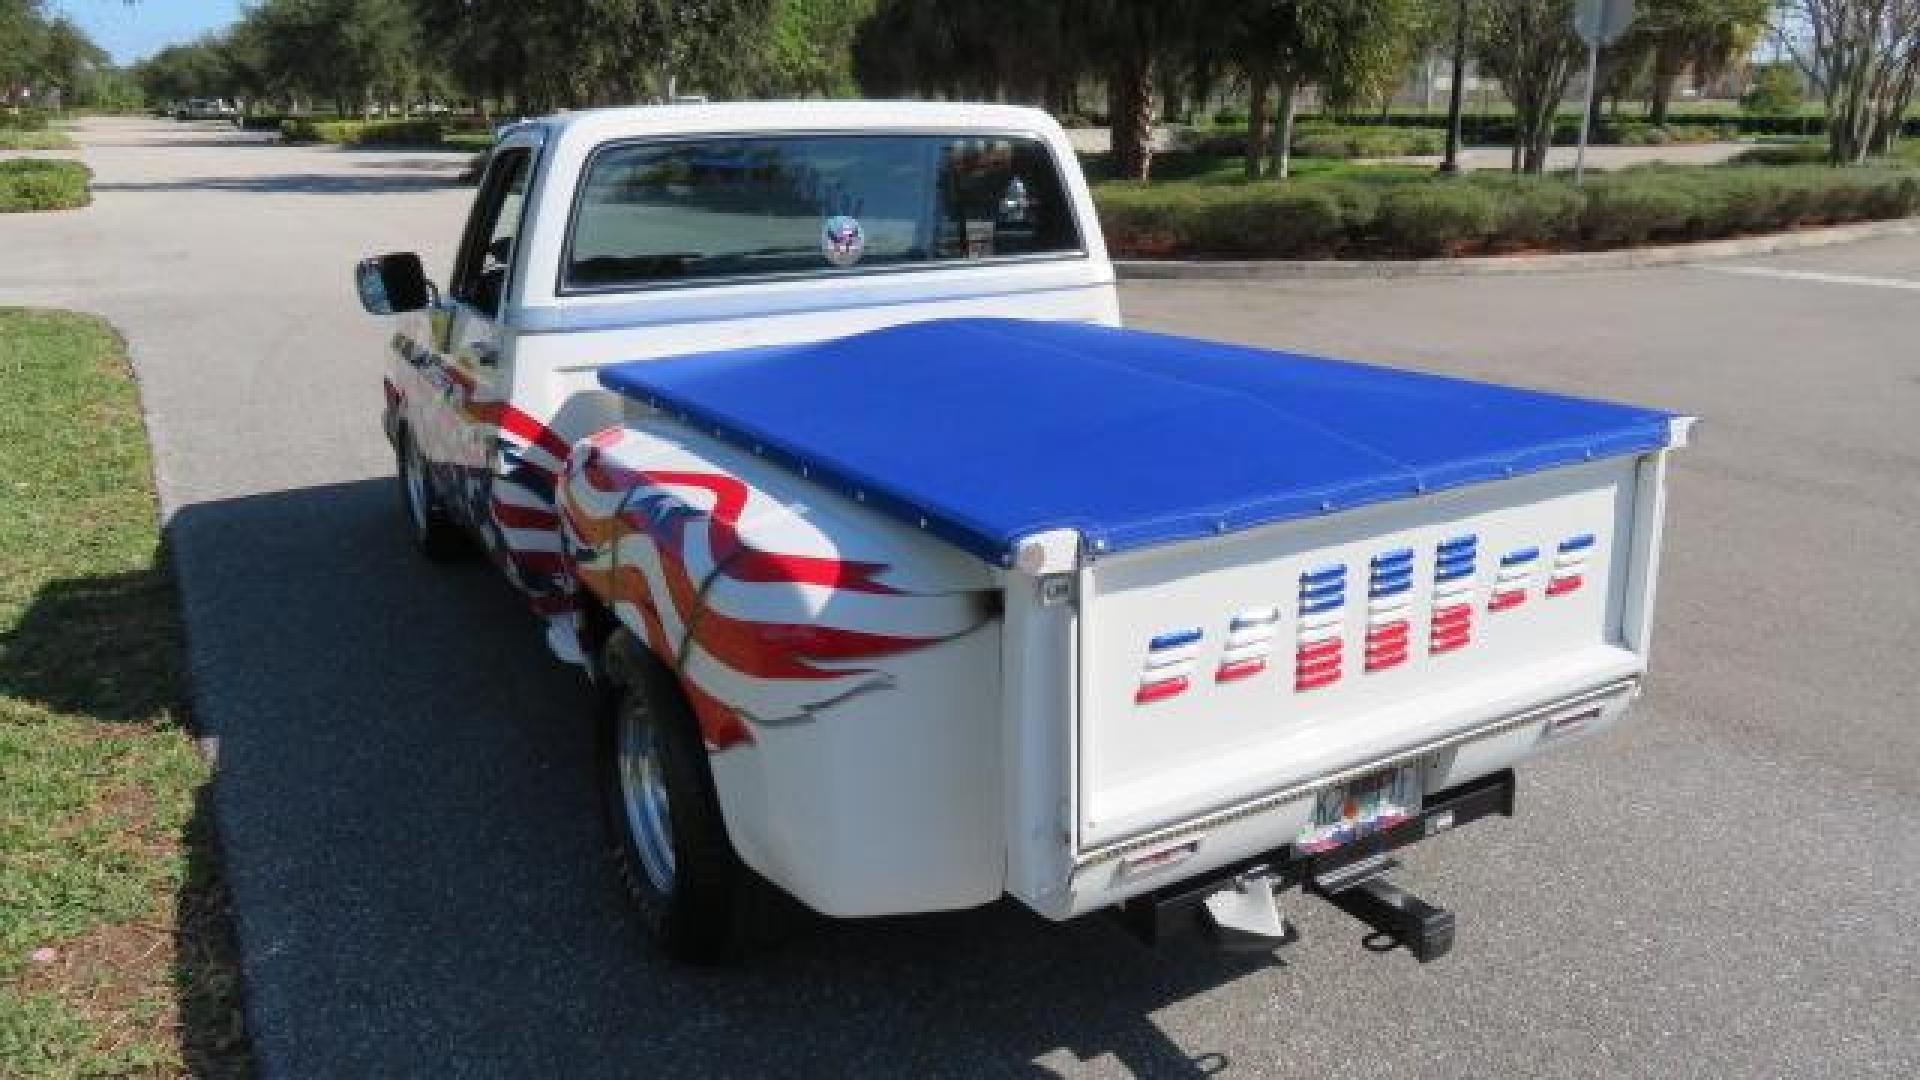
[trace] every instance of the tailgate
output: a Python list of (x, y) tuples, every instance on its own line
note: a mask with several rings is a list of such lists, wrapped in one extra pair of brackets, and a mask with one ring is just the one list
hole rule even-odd
[(1659, 514), (1662, 454), (1606, 459), (1204, 540), (1131, 552), (1094, 562), (1081, 576), (1079, 712), (1075, 745), (1076, 849), (1082, 855), (1341, 770), (1358, 767), (1644, 669), (1644, 623)]

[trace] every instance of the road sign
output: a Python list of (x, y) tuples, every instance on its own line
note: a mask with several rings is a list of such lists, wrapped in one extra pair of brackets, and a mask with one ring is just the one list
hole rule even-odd
[(1599, 49), (1617, 40), (1634, 20), (1633, 0), (1576, 0), (1574, 19), (1576, 31), (1588, 47), (1585, 106), (1583, 112), (1574, 172), (1574, 183), (1578, 187), (1584, 176), (1584, 162), (1597, 87)]
[(1574, 19), (1576, 32), (1589, 47), (1596, 48), (1611, 44), (1623, 34), (1634, 19), (1634, 0), (1576, 0)]

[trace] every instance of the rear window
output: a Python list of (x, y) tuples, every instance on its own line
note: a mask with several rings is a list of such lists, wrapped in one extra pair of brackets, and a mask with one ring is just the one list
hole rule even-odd
[(1080, 253), (1081, 241), (1059, 172), (1042, 141), (1018, 137), (827, 135), (712, 139), (613, 145), (594, 154), (577, 199), (563, 271), (562, 287), (574, 290), (618, 289), (743, 276), (852, 274), (890, 268)]

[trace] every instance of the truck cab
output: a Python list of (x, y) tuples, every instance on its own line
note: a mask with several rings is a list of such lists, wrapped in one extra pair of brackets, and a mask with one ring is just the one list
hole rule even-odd
[[(455, 532), (478, 535), (487, 552), (545, 615), (565, 616), (565, 598), (556, 591), (550, 488), (566, 446), (618, 419), (618, 401), (595, 382), (595, 371), (610, 362), (834, 337), (904, 322), (976, 315), (1118, 324), (1113, 273), (1074, 153), (1054, 120), (1037, 110), (989, 105), (851, 102), (680, 105), (587, 111), (506, 128), (483, 176), (445, 289), (434, 288), (404, 257), (392, 257), (393, 295), (425, 298), (393, 336), (384, 425), (421, 504), (408, 510), (421, 545), (435, 552), (459, 546)], [(561, 655), (580, 659), (564, 617), (550, 636)], [(376, 295), (374, 311), (393, 307)]]

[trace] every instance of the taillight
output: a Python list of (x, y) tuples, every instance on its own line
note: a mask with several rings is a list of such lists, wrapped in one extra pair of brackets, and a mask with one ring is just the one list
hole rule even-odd
[(1519, 606), (1526, 601), (1526, 590), (1539, 558), (1539, 548), (1529, 547), (1510, 552), (1503, 556), (1487, 605), (1490, 611), (1505, 611)]
[(1596, 541), (1594, 534), (1588, 533), (1569, 538), (1558, 545), (1545, 592), (1547, 596), (1561, 596), (1578, 590), (1584, 584), (1584, 572)]
[(1225, 648), (1214, 678), (1219, 682), (1227, 682), (1247, 678), (1265, 671), (1272, 648), (1279, 612), (1276, 606), (1244, 610), (1231, 619)]
[(1341, 635), (1346, 599), (1346, 569), (1344, 564), (1333, 564), (1312, 569), (1301, 575), (1299, 583), (1299, 615), (1296, 634), (1296, 692), (1329, 685), (1341, 678), (1343, 645)]
[(1144, 704), (1169, 698), (1188, 690), (1203, 633), (1198, 626), (1161, 633), (1150, 641), (1135, 697), (1136, 703)]
[(1371, 562), (1367, 630), (1365, 642), (1365, 670), (1370, 672), (1388, 669), (1404, 662), (1408, 658), (1414, 553), (1412, 548), (1402, 548), (1375, 556)]
[(1449, 538), (1437, 545), (1434, 594), (1429, 629), (1429, 653), (1440, 654), (1457, 650), (1471, 641), (1477, 559), (1477, 536), (1472, 533)]

